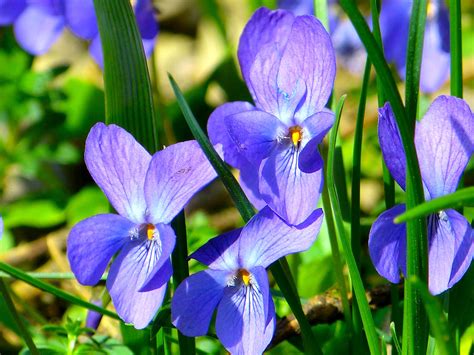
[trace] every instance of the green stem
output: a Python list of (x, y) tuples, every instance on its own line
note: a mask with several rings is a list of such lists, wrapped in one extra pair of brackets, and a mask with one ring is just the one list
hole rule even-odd
[(449, 0), (450, 26), (450, 42), (451, 64), (451, 77), (450, 81), (451, 87), (451, 95), (462, 98), (463, 96), (462, 51), (462, 36), (461, 15), (460, 0)]
[(9, 309), (12, 316), (17, 324), (22, 337), (25, 342), (31, 353), (35, 355), (39, 355), (39, 352), (34, 343), (31, 337), (15, 307), (11, 297), (9, 293), (8, 288), (3, 279), (4, 278), (0, 278), (0, 292), (3, 296), (8, 309)]
[[(176, 244), (172, 254), (173, 276), (173, 284), (175, 291), (183, 280), (189, 276), (187, 240), (185, 217), (184, 212), (182, 212), (176, 216), (173, 222), (173, 228), (176, 234)], [(178, 340), (181, 354), (195, 354), (196, 350), (195, 345), (195, 337), (187, 337), (178, 330)]]
[(328, 7), (327, 0), (314, 0), (314, 7), (315, 15), (321, 22), (327, 31), (329, 32), (328, 10)]

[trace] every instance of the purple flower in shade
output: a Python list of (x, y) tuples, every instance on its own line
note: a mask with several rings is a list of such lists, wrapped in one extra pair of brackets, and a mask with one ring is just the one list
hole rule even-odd
[(150, 156), (146, 151), (129, 133), (117, 126), (98, 123), (91, 130), (87, 138), (85, 152), (85, 162), (92, 177), (105, 194), (118, 214), (102, 214), (87, 219), (75, 225), (68, 236), (67, 252), (72, 270), (80, 283), (86, 285), (95, 285), (100, 279), (112, 257), (119, 252), (111, 265), (106, 285), (118, 314), (125, 322), (134, 324), (137, 329), (146, 327), (162, 303), (168, 281), (172, 273), (172, 269), (169, 257), (175, 245), (175, 235), (170, 223), (195, 193), (215, 177), (215, 173), (195, 141), (189, 141), (173, 145)]
[[(88, 310), (86, 318), (86, 322), (85, 326), (92, 329), (97, 330), (98, 327), (102, 319), (103, 315), (100, 313), (95, 311), (89, 310)], [(91, 303), (95, 304), (96, 306), (103, 307), (103, 303), (102, 300), (98, 299), (93, 299), (92, 298)]]
[[(445, 195), (455, 191), (462, 173), (474, 151), (474, 117), (469, 107), (462, 99), (446, 96), (440, 96), (434, 101), (421, 121), (416, 123), (415, 142), (425, 194), (427, 200)], [(466, 218), (453, 209), (446, 209), (428, 217), (429, 271), (429, 289), (434, 294), (438, 294), (452, 287), (463, 275), (467, 270), (474, 254), (474, 232)], [(369, 235), (369, 250), (371, 258), (378, 272), (389, 281), (396, 283), (400, 281), (400, 271), (406, 275), (406, 224), (393, 224), (393, 219), (405, 210), (405, 205), (397, 205), (380, 215), (373, 225)], [(379, 139), (384, 159), (392, 175), (401, 187), (405, 189), (406, 162), (399, 132), (390, 105), (386, 104), (379, 112)]]
[[(25, 51), (35, 55), (45, 54), (67, 26), (75, 35), (83, 39), (92, 40), (90, 50), (92, 57), (103, 68), (103, 56), (93, 2), (93, 0), (0, 0), (0, 26), (13, 24), (14, 32), (18, 42)], [(154, 46), (154, 40), (158, 32), (158, 26), (154, 17), (154, 10), (151, 0), (137, 0), (135, 7), (135, 12), (139, 29), (141, 33), (146, 55), (150, 55)]]
[(243, 76), (256, 105), (245, 102), (226, 103), (215, 110), (209, 118), (208, 132), (213, 145), (222, 145), (225, 160), (240, 170), (240, 178), (244, 189), (256, 207), (260, 208), (267, 204), (286, 221), (295, 225), (304, 222), (316, 208), (323, 180), (322, 171), (323, 162), (316, 148), (334, 122), (334, 114), (324, 108), (332, 89), (335, 73), (335, 61), (333, 48), (328, 34), (318, 20), (312, 16), (295, 17), (291, 12), (282, 10), (272, 11), (262, 8), (255, 13), (246, 26), (240, 39), (238, 55)]
[(296, 227), (289, 226), (272, 211), (269, 207), (265, 207), (242, 228), (227, 233), (212, 239), (190, 256), (207, 265), (209, 269), (197, 273), (184, 280), (177, 289), (172, 300), (172, 323), (186, 336), (198, 336), (206, 334), (214, 311), (217, 307), (216, 325), (216, 334), (226, 349), (233, 354), (258, 354), (263, 352), (273, 337), (275, 325), (275, 313), (273, 301), (270, 295), (267, 274), (265, 268), (283, 256), (308, 249), (314, 241), (319, 231), (322, 220), (322, 209), (315, 210), (303, 225)]
[[(420, 88), (423, 92), (431, 93), (439, 89), (447, 79), (449, 75), (450, 65), (449, 20), (449, 14), (447, 8), (442, 0), (429, 0), (422, 58), (420, 84)], [(383, 0), (380, 15), (380, 25), (386, 58), (395, 64), (400, 77), (405, 80), (407, 47), (409, 30), (409, 26), (412, 4), (413, 0)]]

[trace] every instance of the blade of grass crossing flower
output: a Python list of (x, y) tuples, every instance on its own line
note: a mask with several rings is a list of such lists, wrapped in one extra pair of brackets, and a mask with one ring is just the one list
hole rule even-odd
[[(182, 212), (173, 220), (173, 228), (176, 234), (176, 244), (172, 254), (173, 276), (173, 285), (175, 290), (184, 279), (189, 276), (188, 258), (186, 224), (184, 212)], [(187, 354), (195, 354), (196, 350), (195, 342), (195, 338), (186, 336), (178, 331), (178, 340), (181, 352)]]
[(450, 26), (450, 46), (451, 62), (450, 85), (451, 95), (461, 98), (463, 97), (462, 50), (462, 37), (461, 14), (460, 0), (449, 0)]
[(117, 124), (129, 131), (149, 152), (154, 153), (158, 148), (157, 136), (151, 85), (144, 50), (131, 5), (129, 0), (94, 0), (95, 7), (104, 55), (104, 78), (106, 102), (106, 122)]
[(371, 354), (377, 355), (381, 353), (379, 341), (375, 326), (366, 296), (364, 286), (352, 250), (350, 242), (346, 236), (340, 208), (337, 198), (337, 194), (334, 183), (334, 152), (336, 144), (337, 134), (343, 105), (345, 97), (343, 96), (338, 104), (336, 112), (336, 122), (331, 130), (329, 146), (326, 177), (332, 209), (333, 209), (337, 232), (338, 232), (343, 249), (344, 255), (348, 266), (349, 272), (351, 278), (356, 300), (359, 308), (362, 321), (366, 334), (367, 340)]
[(474, 207), (474, 187), (467, 187), (450, 194), (446, 195), (424, 202), (424, 203), (406, 211), (406, 212), (395, 218), (395, 223), (402, 223), (415, 218), (424, 217), (444, 209), (453, 208), (453, 209), (464, 206)]
[(321, 22), (327, 31), (329, 32), (328, 8), (328, 5), (327, 0), (314, 0), (314, 7), (315, 15)]
[(0, 262), (0, 270), (10, 275), (16, 279), (20, 280), (34, 287), (42, 290), (55, 296), (63, 299), (73, 304), (95, 311), (115, 319), (120, 319), (117, 314), (108, 310), (95, 305), (95, 304), (85, 301), (58, 288), (48, 284), (35, 278), (30, 276), (22, 271), (7, 264)]
[(426, 284), (416, 277), (412, 277), (407, 281), (410, 283), (419, 291), (422, 297), (423, 303), (427, 313), (431, 328), (431, 331), (436, 342), (437, 352), (442, 355), (456, 355), (456, 348), (454, 342), (454, 338), (451, 336), (447, 318), (443, 312), (442, 307), (436, 298), (430, 294), (426, 285)]
[[(245, 222), (249, 221), (255, 213), (254, 209), (230, 170), (218, 154), (199, 125), (176, 82), (170, 74), (168, 74), (170, 82), (183, 115), (193, 135), (200, 145), (203, 151), (221, 179)], [(282, 258), (277, 262), (273, 264), (270, 268), (280, 289), (299, 323), (302, 333), (306, 351), (311, 354), (321, 354), (322, 352), (316, 342), (309, 323), (304, 314), (299, 297), (296, 291), (295, 283), (288, 271), (289, 269), (286, 259)]]
[(4, 279), (0, 277), (0, 294), (2, 294), (6, 304), (20, 331), (22, 337), (31, 353), (31, 354), (36, 355), (40, 354), (33, 341), (32, 338), (27, 329), (15, 307), (15, 306), (11, 297), (7, 286), (4, 281)]

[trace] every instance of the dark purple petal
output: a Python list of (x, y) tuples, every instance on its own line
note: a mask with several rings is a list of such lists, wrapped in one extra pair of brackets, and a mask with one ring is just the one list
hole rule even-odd
[(234, 271), (239, 268), (238, 259), (238, 245), (237, 241), (242, 229), (240, 228), (228, 232), (211, 239), (205, 244), (189, 256), (208, 266), (212, 269)]
[(247, 159), (240, 153), (232, 139), (230, 138), (226, 124), (226, 117), (234, 114), (257, 110), (250, 103), (244, 102), (233, 102), (229, 103), (225, 103), (214, 110), (210, 116), (208, 121), (207, 128), (210, 141), (215, 146), (221, 146), (224, 154), (223, 158), (226, 162), (234, 167), (238, 168), (242, 165), (248, 164)]
[(89, 49), (90, 54), (99, 67), (103, 69), (104, 67), (103, 55), (101, 41), (100, 36), (98, 33), (97, 35), (91, 42)]
[(112, 264), (107, 281), (107, 286), (114, 305), (118, 314), (124, 322), (133, 324), (136, 329), (143, 329), (148, 325), (155, 315), (161, 305), (166, 292), (166, 286), (172, 274), (172, 268), (169, 257), (153, 279), (153, 284), (148, 283), (147, 287), (149, 291), (139, 292), (145, 282), (150, 276), (150, 272), (160, 257), (159, 245), (147, 242), (137, 241), (127, 244)]
[[(88, 329), (89, 328), (97, 330), (98, 327), (103, 316), (101, 313), (95, 311), (89, 310), (88, 310), (86, 318), (85, 325)], [(102, 307), (103, 307), (102, 301), (99, 299), (91, 299), (90, 302), (97, 306)]]
[(151, 158), (150, 154), (135, 140), (133, 136), (123, 129), (115, 125), (106, 126), (102, 123), (97, 123), (92, 128), (87, 138), (84, 157), (88, 169), (94, 180), (106, 195), (112, 205), (118, 213), (136, 223), (141, 223), (145, 222), (146, 203), (144, 193), (145, 176), (149, 166)]
[(262, 160), (270, 155), (271, 151), (275, 148), (278, 143), (278, 137), (286, 134), (286, 127), (274, 116), (263, 111), (257, 110), (233, 114), (226, 117), (225, 122), (228, 129), (229, 136), (236, 146), (239, 152), (250, 162), (258, 166)]
[(380, 145), (385, 163), (395, 181), (405, 190), (406, 182), (406, 165), (405, 154), (401, 139), (400, 133), (393, 112), (389, 103), (387, 103), (379, 110), (378, 133)]
[(426, 24), (424, 39), (420, 81), (420, 91), (427, 93), (432, 93), (436, 91), (445, 83), (449, 76), (450, 68), (450, 52), (443, 49), (443, 43), (440, 34), (437, 22), (430, 20)]
[(267, 205), (263, 199), (260, 193), (259, 188), (259, 169), (250, 163), (240, 164), (240, 174), (239, 178), (240, 184), (244, 192), (252, 204), (258, 211)]
[(466, 218), (453, 209), (439, 212), (437, 215), (430, 216), (428, 220), (429, 246), (429, 288), (431, 293), (435, 295), (441, 293), (450, 288), (457, 282), (458, 282), (470, 266), (474, 253), (474, 232)]
[(58, 15), (54, 15), (47, 11), (41, 6), (30, 5), (20, 15), (15, 22), (14, 27), (14, 32), (17, 40), (21, 47), (31, 54), (38, 55), (44, 54), (58, 38), (64, 27), (64, 18)]
[[(239, 42), (238, 55), (240, 65), (244, 79), (248, 86), (250, 81), (249, 77), (251, 68), (259, 51), (267, 44), (272, 43), (277, 47), (277, 51), (282, 51), (286, 45), (291, 28), (295, 17), (289, 11), (271, 11), (265, 8), (260, 8), (254, 14), (245, 27), (242, 34)], [(249, 87), (251, 94), (255, 97), (251, 87)]]
[(461, 176), (474, 150), (474, 116), (465, 101), (454, 97), (440, 96), (434, 101), (421, 121), (417, 123), (415, 134), (415, 140), (422, 178), (432, 199), (455, 191)]
[(394, 218), (405, 211), (405, 205), (397, 205), (392, 208), (382, 213), (373, 224), (370, 231), (368, 244), (369, 248), (369, 253), (373, 263), (378, 273), (392, 283), (398, 283), (400, 279), (400, 272), (406, 273), (406, 224), (393, 224)]
[(26, 7), (26, 0), (0, 0), (0, 26), (11, 25)]
[(262, 354), (269, 342), (267, 325), (269, 289), (268, 280), (265, 269), (260, 266), (250, 270), (252, 279), (250, 286), (239, 285), (227, 287), (224, 291), (224, 295), (218, 306), (216, 321), (216, 333), (219, 339), (227, 350), (233, 354)]
[(67, 24), (73, 33), (79, 37), (89, 40), (95, 37), (98, 33), (98, 27), (94, 7), (93, 0), (68, 0), (64, 2), (64, 12)]
[(71, 230), (67, 242), (67, 254), (71, 269), (80, 283), (86, 285), (94, 285), (99, 281), (112, 257), (126, 242), (130, 240), (130, 232), (135, 225), (125, 218), (114, 214), (104, 214), (88, 218), (78, 223)]
[(261, 195), (268, 205), (286, 221), (290, 224), (297, 225), (305, 221), (316, 208), (322, 187), (323, 178), (322, 169), (310, 174), (302, 172), (298, 166), (298, 155), (291, 147), (287, 149), (276, 151), (268, 158), (264, 160), (259, 185)]
[(155, 18), (155, 12), (152, 0), (137, 0), (135, 7), (135, 14), (137, 23), (142, 39), (148, 39), (146, 40), (154, 39), (158, 33), (158, 26), (157, 22)]
[(193, 196), (197, 192), (216, 177), (216, 173), (196, 141), (187, 141), (172, 145), (154, 154), (145, 181), (145, 197), (147, 204), (147, 218), (150, 223), (170, 223), (175, 216), (179, 213)]
[(305, 97), (302, 106), (298, 106), (295, 118), (299, 123), (306, 118), (323, 109), (330, 96), (333, 86), (336, 68), (335, 54), (330, 37), (320, 22), (313, 16), (303, 16), (295, 18), (289, 38), (279, 67), (277, 81), (278, 90), (280, 94), (278, 97), (279, 107), (283, 106), (282, 102), (288, 100), (281, 93), (286, 93), (292, 96), (301, 91), (300, 87), (305, 86)]
[(171, 315), (172, 323), (185, 335), (190, 337), (206, 335), (214, 311), (222, 297), (226, 286), (229, 273), (225, 271), (209, 270), (205, 270), (192, 275), (185, 279), (176, 290), (172, 298)]
[(318, 150), (318, 146), (332, 126), (334, 122), (334, 113), (328, 110), (324, 110), (309, 117), (302, 122), (303, 132), (303, 140), (304, 144), (299, 156), (298, 167), (305, 173), (312, 173), (322, 168), (324, 164)]
[(258, 214), (253, 217), (243, 229), (239, 241), (239, 258), (241, 267), (250, 268), (257, 266), (261, 266), (266, 267), (285, 255), (306, 250), (314, 243), (319, 232), (323, 218), (323, 214), (321, 209), (314, 211), (305, 222), (297, 226), (291, 226), (286, 223), (272, 211), (269, 207), (264, 207)]

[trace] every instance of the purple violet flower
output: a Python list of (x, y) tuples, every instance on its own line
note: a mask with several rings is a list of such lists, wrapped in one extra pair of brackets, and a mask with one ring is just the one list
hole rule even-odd
[[(468, 105), (463, 100), (448, 96), (439, 96), (431, 105), (421, 122), (416, 122), (415, 142), (426, 199), (428, 200), (455, 192), (460, 178), (474, 151), (474, 117)], [(429, 288), (432, 294), (439, 294), (450, 288), (459, 281), (468, 268), (474, 255), (474, 232), (466, 218), (453, 209), (446, 209), (428, 217), (429, 271)], [(369, 235), (369, 250), (371, 258), (378, 272), (390, 282), (397, 283), (400, 279), (400, 271), (406, 275), (406, 224), (393, 224), (393, 219), (405, 211), (405, 205), (397, 205), (380, 215), (373, 225)], [(384, 159), (392, 175), (401, 187), (405, 190), (406, 165), (403, 146), (391, 107), (388, 103), (379, 110), (379, 139)]]
[(67, 253), (71, 268), (80, 283), (86, 285), (95, 285), (100, 279), (112, 257), (119, 252), (111, 265), (106, 285), (118, 314), (127, 323), (131, 323), (139, 329), (147, 326), (162, 303), (168, 281), (172, 273), (170, 256), (175, 244), (175, 235), (170, 223), (195, 193), (214, 178), (216, 174), (195, 140), (174, 144), (151, 156), (128, 132), (117, 126), (98, 123), (91, 130), (86, 141), (85, 162), (92, 177), (105, 194), (118, 214), (105, 214), (97, 215), (80, 222), (73, 227), (69, 235), (67, 245)]
[[(443, 0), (428, 0), (428, 7), (421, 68), (420, 86), (421, 92), (430, 93), (437, 91), (442, 86), (449, 76), (450, 64), (449, 21), (449, 14)], [(384, 47), (386, 57), (388, 61), (395, 63), (399, 75), (404, 81), (405, 77), (407, 48), (409, 30), (409, 24), (413, 0), (383, 0), (380, 15), (380, 25)]]
[(177, 289), (172, 300), (172, 323), (186, 336), (200, 336), (206, 334), (214, 311), (217, 307), (216, 334), (226, 349), (233, 354), (258, 354), (263, 352), (272, 339), (275, 326), (275, 313), (273, 301), (270, 294), (266, 268), (281, 257), (308, 249), (314, 241), (319, 231), (323, 217), (322, 209), (315, 210), (303, 225), (296, 227), (288, 225), (269, 208), (265, 207), (242, 228), (224, 234), (212, 239), (190, 256), (207, 265), (209, 269), (196, 273), (184, 280)]
[[(91, 40), (90, 53), (99, 66), (103, 67), (103, 58), (96, 16), (92, 0), (0, 0), (0, 26), (13, 24), (16, 38), (21, 47), (26, 51), (34, 55), (45, 54), (58, 38), (66, 26), (77, 36), (86, 40)], [(152, 0), (136, 0), (135, 12), (139, 29), (141, 34), (146, 55), (150, 55), (154, 46), (155, 38), (158, 33), (158, 26), (154, 16)]]
[(323, 164), (317, 147), (334, 122), (334, 114), (324, 107), (331, 93), (335, 74), (335, 59), (330, 37), (318, 20), (312, 16), (295, 16), (290, 12), (282, 10), (272, 11), (261, 7), (252, 17), (246, 26), (240, 39), (238, 55), (243, 76), (256, 105), (245, 102), (226, 103), (215, 110), (209, 118), (208, 131), (211, 142), (215, 145), (222, 145), (225, 160), (241, 171), (241, 184), (254, 205), (259, 209), (267, 204), (286, 221), (294, 225), (304, 222), (315, 209), (320, 194), (323, 178), (322, 170)]

